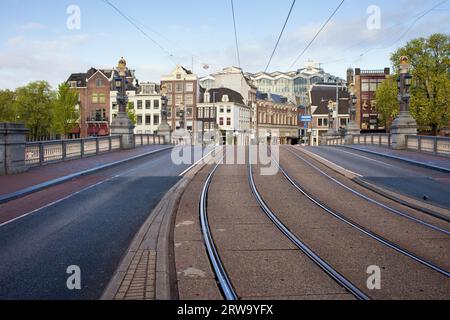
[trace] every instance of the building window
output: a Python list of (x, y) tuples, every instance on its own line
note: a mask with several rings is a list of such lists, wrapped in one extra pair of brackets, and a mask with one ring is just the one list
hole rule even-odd
[(103, 85), (103, 83), (101, 79), (97, 79), (96, 82), (96, 87), (102, 87)]
[(154, 115), (153, 120), (153, 124), (155, 125), (159, 125), (160, 121), (160, 119), (159, 115)]
[(145, 106), (146, 110), (152, 109), (151, 108), (151, 100), (146, 100), (145, 102)]
[(176, 84), (176, 93), (183, 93), (184, 89), (184, 83), (180, 82), (179, 82), (177, 83)]
[(224, 124), (224, 118), (221, 117), (219, 120), (219, 125), (223, 126)]
[(154, 100), (153, 103), (154, 109), (157, 110), (159, 109), (160, 105), (159, 100)]
[(75, 81), (71, 81), (70, 84), (71, 89), (72, 88), (76, 88), (77, 86), (77, 82)]
[(194, 91), (194, 88), (193, 83), (186, 83), (186, 92), (189, 92), (190, 93)]
[(227, 126), (231, 126), (231, 118), (227, 118)]
[(106, 95), (103, 93), (96, 93), (92, 94), (92, 103), (106, 103)]
[(166, 85), (168, 93), (172, 93), (173, 88), (172, 83), (167, 83)]
[(319, 118), (318, 121), (318, 126), (321, 127), (328, 127), (328, 118)]
[(181, 74), (177, 74), (176, 77), (177, 80), (181, 80)]
[(91, 99), (92, 103), (99, 103), (99, 98), (98, 94), (92, 94), (92, 98)]
[(138, 115), (137, 118), (137, 125), (142, 125), (143, 118), (142, 115)]
[(117, 110), (118, 106), (119, 105), (115, 102), (112, 103), (112, 108), (113, 110)]
[(227, 107), (227, 113), (231, 113), (231, 107)]
[(175, 103), (176, 105), (180, 105), (183, 101), (183, 96), (181, 95), (176, 95), (175, 99)]
[(138, 110), (142, 110), (143, 106), (143, 101), (142, 100), (138, 100), (137, 103), (137, 108)]
[(147, 125), (151, 125), (151, 115), (146, 115), (145, 118), (145, 124)]
[(167, 102), (170, 107), (171, 105), (172, 107), (173, 103), (172, 95), (168, 95), (170, 96), (167, 96), (167, 100), (168, 98)]
[(186, 110), (186, 117), (192, 117), (193, 115), (193, 108), (191, 107), (187, 107)]
[(185, 96), (185, 101), (186, 105), (188, 105), (192, 106), (194, 102), (194, 99), (192, 94), (189, 94)]

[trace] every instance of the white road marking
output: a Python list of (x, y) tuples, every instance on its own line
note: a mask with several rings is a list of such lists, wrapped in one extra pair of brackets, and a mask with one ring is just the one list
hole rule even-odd
[(380, 161), (378, 160), (372, 159), (368, 157), (364, 156), (351, 152), (343, 150), (339, 148), (334, 149), (336, 150), (340, 150), (338, 151), (342, 152), (355, 156), (366, 159), (367, 160), (382, 164), (382, 165), (387, 166), (394, 167), (394, 166), (385, 162)]

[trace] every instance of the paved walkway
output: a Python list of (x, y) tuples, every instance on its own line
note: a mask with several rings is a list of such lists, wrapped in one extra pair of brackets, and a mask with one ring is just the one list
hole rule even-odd
[(433, 155), (434, 154), (423, 153), (411, 151), (401, 150), (394, 150), (384, 147), (368, 145), (354, 145), (350, 146), (345, 147), (382, 156), (396, 159), (432, 168), (439, 169), (450, 172), (450, 159), (449, 157)]
[(47, 165), (40, 167), (36, 167), (32, 168), (27, 172), (15, 175), (4, 176), (0, 176), (0, 196), (13, 193), (42, 183), (76, 173), (86, 170), (91, 169), (141, 155), (165, 147), (160, 145), (151, 145), (129, 150), (122, 150), (95, 156)]

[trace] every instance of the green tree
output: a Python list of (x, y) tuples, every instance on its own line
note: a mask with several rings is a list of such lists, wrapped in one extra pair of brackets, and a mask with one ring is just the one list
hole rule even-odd
[(136, 113), (134, 108), (134, 104), (133, 102), (129, 102), (127, 106), (127, 113), (129, 118), (134, 125), (136, 125), (137, 121)]
[(54, 132), (60, 134), (63, 138), (67, 138), (68, 134), (76, 127), (79, 119), (79, 113), (77, 109), (78, 101), (79, 100), (78, 93), (70, 89), (70, 85), (66, 83), (59, 84), (59, 86), (56, 98), (53, 105), (53, 115), (52, 128)]
[(397, 85), (395, 81), (396, 77), (388, 77), (378, 88), (375, 95), (376, 103), (376, 110), (382, 117), (380, 121), (382, 125), (386, 126), (386, 128), (390, 128), (392, 121), (396, 118), (399, 113), (398, 90)]
[(413, 85), (411, 91), (411, 101), (410, 110), (412, 115), (416, 120), (419, 126), (423, 130), (430, 130), (436, 135), (438, 130), (448, 125), (450, 116), (450, 36), (442, 34), (435, 34), (426, 39), (424, 38), (415, 39), (407, 43), (405, 47), (398, 49), (391, 57), (394, 67), (398, 68), (401, 56), (407, 56), (410, 60), (412, 69), (411, 72), (413, 76)]
[(7, 90), (0, 90), (0, 122), (14, 122), (18, 121), (17, 116), (18, 116), (15, 104), (14, 105), (15, 94), (13, 91)]
[(49, 84), (44, 81), (36, 81), (38, 82), (33, 82), (23, 87), (16, 89), (16, 93), (15, 106), (21, 122), (23, 122), (30, 131), (30, 137), (37, 139), (50, 135), (52, 130), (52, 120), (53, 116), (52, 112), (54, 101), (54, 95)]

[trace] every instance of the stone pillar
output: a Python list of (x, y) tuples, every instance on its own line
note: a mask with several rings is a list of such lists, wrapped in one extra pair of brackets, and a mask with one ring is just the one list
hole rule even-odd
[(391, 128), (392, 139), (391, 148), (399, 150), (406, 149), (406, 135), (417, 135), (417, 124), (410, 114), (410, 95), (411, 81), (412, 77), (409, 73), (410, 67), (409, 58), (403, 55), (400, 59), (400, 66), (399, 70), (400, 76), (398, 80), (399, 92), (398, 98), (400, 105), (400, 114), (394, 121)]
[(9, 123), (0, 123), (0, 175), (15, 174), (27, 171), (28, 169), (25, 163), (25, 156), (26, 138), (29, 131), (23, 124)]
[(115, 136), (120, 135), (122, 136), (121, 141), (121, 149), (131, 149), (135, 148), (135, 142), (134, 129), (135, 127), (131, 121), (126, 113), (119, 113), (116, 118), (112, 121), (111, 128), (111, 135)]
[(415, 120), (410, 115), (409, 111), (403, 111), (394, 121), (391, 128), (392, 139), (391, 142), (391, 148), (398, 150), (406, 149), (406, 135), (417, 135), (417, 124)]

